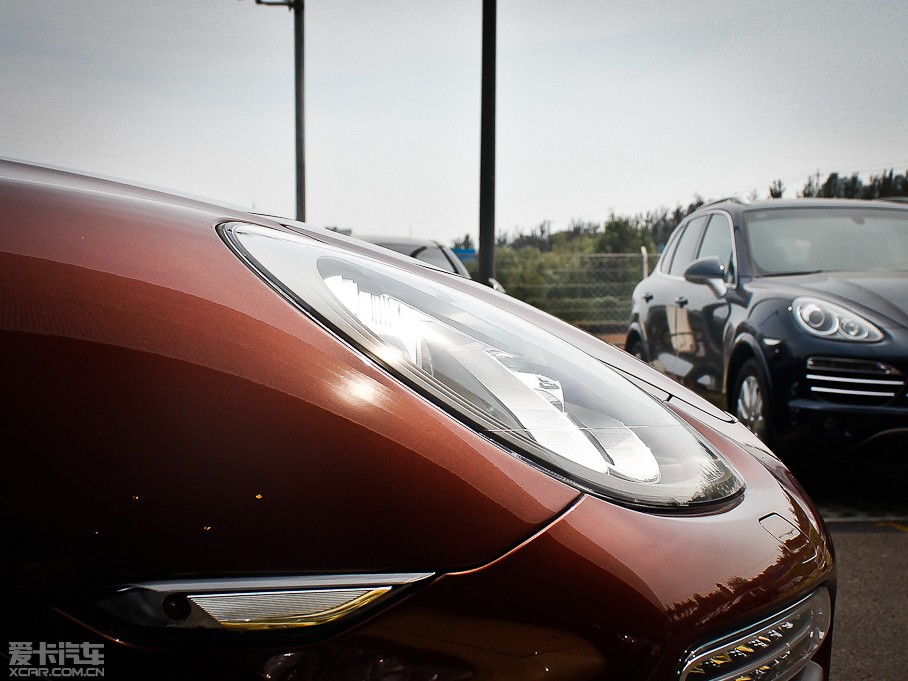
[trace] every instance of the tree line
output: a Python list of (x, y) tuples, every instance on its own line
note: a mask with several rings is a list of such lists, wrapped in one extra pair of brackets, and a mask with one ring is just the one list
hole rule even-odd
[[(604, 222), (573, 220), (565, 230), (554, 231), (547, 220), (528, 230), (519, 229), (499, 234), (496, 241), (496, 277), (509, 294), (593, 333), (615, 332), (625, 327), (630, 294), (634, 286), (642, 277), (641, 258), (632, 256), (621, 258), (607, 254), (639, 254), (642, 246), (652, 255), (660, 252), (671, 233), (683, 219), (704, 204), (704, 197), (697, 195), (691, 203), (669, 210), (664, 208), (631, 216), (611, 214)], [(864, 182), (856, 173), (846, 177), (833, 172), (820, 184), (818, 175), (808, 179), (798, 196), (870, 199), (908, 195), (907, 173), (897, 175), (891, 169)], [(783, 198), (786, 189), (779, 179), (768, 187), (768, 198)], [(472, 249), (476, 245), (468, 234), (453, 243), (455, 248)], [(465, 263), (472, 275), (476, 275), (476, 260)], [(755, 191), (747, 198), (754, 200), (760, 198)], [(656, 263), (654, 257), (649, 260), (650, 269)]]
[[(565, 230), (553, 231), (548, 220), (526, 231), (521, 228), (499, 234), (496, 241), (496, 253), (499, 258), (505, 248), (518, 252), (532, 248), (541, 253), (623, 253), (638, 252), (642, 245), (651, 253), (660, 250), (676, 226), (688, 215), (704, 204), (703, 196), (698, 195), (686, 206), (678, 205), (672, 210), (663, 208), (631, 216), (610, 215), (604, 222), (573, 220)], [(857, 172), (848, 176), (832, 171), (821, 184), (819, 174), (808, 178), (802, 190), (798, 193), (798, 197), (843, 198), (868, 200), (891, 197), (908, 196), (908, 170), (902, 174), (896, 174), (893, 168), (863, 181)], [(767, 198), (775, 199), (784, 198), (785, 188), (781, 180), (776, 180), (769, 185)], [(454, 248), (473, 249), (476, 245), (469, 233), (454, 242)], [(759, 196), (755, 190), (748, 198), (758, 200)]]
[(868, 182), (864, 183), (856, 172), (849, 177), (844, 177), (837, 173), (830, 173), (825, 182), (819, 184), (819, 175), (809, 178), (799, 196), (808, 197), (846, 198), (869, 200), (892, 197), (908, 196), (908, 171), (904, 174), (895, 174), (893, 168), (877, 176), (872, 176)]

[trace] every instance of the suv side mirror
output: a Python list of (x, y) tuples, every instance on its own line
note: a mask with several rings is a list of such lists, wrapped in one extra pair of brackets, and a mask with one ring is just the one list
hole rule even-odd
[(719, 299), (727, 294), (728, 288), (725, 282), (726, 269), (716, 256), (710, 256), (693, 261), (685, 270), (684, 279), (692, 283), (709, 285), (709, 287)]

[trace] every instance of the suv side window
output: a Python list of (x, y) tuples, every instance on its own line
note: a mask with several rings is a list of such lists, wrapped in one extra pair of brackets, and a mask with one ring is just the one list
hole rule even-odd
[(676, 228), (671, 234), (661, 254), (658, 267), (661, 272), (667, 273), (678, 241), (683, 228)]
[(417, 259), (426, 262), (448, 271), (453, 271), (452, 265), (448, 260), (445, 255), (439, 247), (433, 245), (419, 248), (410, 255)]
[(703, 230), (709, 216), (701, 216), (691, 221), (686, 228), (679, 241), (674, 253), (669, 271), (669, 275), (683, 276), (684, 271), (689, 264), (694, 260)]
[(735, 276), (735, 269), (731, 225), (727, 217), (723, 214), (718, 213), (712, 215), (703, 237), (696, 259), (712, 256), (716, 256), (725, 268), (725, 279), (727, 283), (733, 283)]

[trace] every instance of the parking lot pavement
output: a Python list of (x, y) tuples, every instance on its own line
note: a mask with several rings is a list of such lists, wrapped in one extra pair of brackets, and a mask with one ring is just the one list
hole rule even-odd
[(908, 678), (905, 635), (908, 628), (908, 517), (879, 517), (874, 519), (833, 518), (828, 523), (833, 536), (838, 566), (838, 595), (833, 648), (831, 681), (903, 681)]

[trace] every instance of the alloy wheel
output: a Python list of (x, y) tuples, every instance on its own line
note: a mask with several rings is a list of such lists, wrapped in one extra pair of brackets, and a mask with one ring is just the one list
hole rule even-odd
[(742, 382), (738, 394), (736, 406), (736, 417), (750, 430), (762, 439), (765, 434), (766, 427), (765, 412), (765, 403), (760, 384), (756, 376), (748, 374)]

